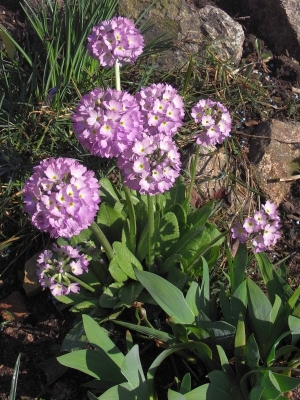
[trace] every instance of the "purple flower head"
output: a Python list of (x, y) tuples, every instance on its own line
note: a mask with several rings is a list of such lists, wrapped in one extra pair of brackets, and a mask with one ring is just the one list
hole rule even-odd
[[(145, 127), (155, 127), (155, 134), (158, 132), (173, 136), (177, 132), (178, 128), (182, 126), (182, 122), (184, 117), (184, 104), (176, 89), (174, 89), (171, 85), (159, 83), (161, 84), (153, 84), (150, 86), (143, 89), (135, 96), (140, 106), (143, 117)], [(151, 128), (149, 132), (151, 133)]]
[(232, 238), (237, 239), (242, 243), (246, 243), (247, 237), (247, 233), (246, 231), (241, 224), (242, 223), (237, 223), (232, 229), (231, 227), (232, 237)]
[(134, 22), (127, 18), (123, 17), (114, 17), (110, 20), (101, 22), (99, 25), (93, 27), (91, 34), (88, 37), (88, 43), (87, 47), (89, 55), (99, 61), (100, 65), (106, 68), (114, 66), (117, 60), (121, 66), (125, 63), (134, 63), (139, 55), (142, 53), (144, 46), (144, 40), (139, 30), (135, 27)]
[(250, 238), (253, 245), (254, 252), (256, 253), (261, 252), (267, 250), (272, 246), (280, 239), (281, 235), (279, 229), (281, 226), (280, 222), (280, 218), (278, 214), (276, 205), (267, 201), (265, 205), (261, 205), (264, 211), (258, 211), (254, 213), (254, 218), (250, 217), (246, 218), (244, 222), (243, 226), (238, 222), (231, 230), (233, 238), (237, 238), (243, 243), (247, 242), (247, 238)]
[(231, 129), (231, 119), (230, 115), (228, 111), (221, 103), (213, 101), (209, 99), (205, 100), (201, 99), (191, 110), (191, 115), (196, 123), (201, 125), (200, 126), (201, 131), (195, 136), (197, 144), (201, 144), (205, 146), (219, 144), (223, 142), (225, 138), (229, 136)]
[(34, 168), (34, 173), (26, 182), (23, 189), (23, 193), (25, 205), (24, 208), (31, 216), (32, 224), (41, 231), (50, 233), (50, 237), (71, 237), (78, 234), (92, 223), (98, 210), (98, 204), (100, 203), (99, 190), (100, 186), (92, 171), (89, 171), (75, 160), (66, 158), (50, 159), (41, 161), (39, 165)]
[(83, 96), (78, 105), (72, 117), (74, 131), (82, 146), (88, 150), (91, 154), (102, 157), (110, 158), (119, 156), (128, 146), (131, 146), (133, 140), (139, 135), (142, 128), (142, 117), (137, 102), (133, 96), (126, 92), (119, 91), (112, 89), (108, 89), (104, 92), (100, 87)]
[(77, 283), (73, 283), (70, 279), (70, 275), (74, 274), (76, 276), (81, 275), (84, 271), (88, 273), (88, 266), (89, 262), (83, 254), (80, 254), (80, 250), (76, 248), (72, 248), (71, 246), (64, 246), (58, 247), (55, 243), (53, 245), (52, 251), (46, 250), (42, 253), (40, 255), (37, 261), (37, 273), (40, 282), (43, 287), (49, 287), (53, 295), (54, 296), (68, 294), (71, 292), (78, 293), (80, 289)]
[(143, 194), (148, 194), (153, 195), (164, 192), (172, 187), (176, 179), (179, 175), (181, 165), (179, 152), (171, 137), (159, 133), (151, 137), (146, 131), (142, 137), (136, 140), (133, 146), (121, 155), (118, 160), (118, 166), (122, 172), (124, 179), (124, 184), (130, 188), (138, 191)]

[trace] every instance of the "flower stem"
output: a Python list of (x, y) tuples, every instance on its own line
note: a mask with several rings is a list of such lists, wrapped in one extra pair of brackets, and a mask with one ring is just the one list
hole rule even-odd
[(103, 232), (98, 225), (94, 222), (90, 225), (90, 228), (96, 236), (100, 244), (101, 245), (102, 245), (109, 260), (110, 262), (114, 257), (114, 253), (112, 248), (106, 237)]
[(150, 272), (153, 272), (154, 262), (154, 205), (153, 196), (147, 195), (148, 205), (148, 231), (149, 235), (148, 240), (148, 268)]
[(199, 157), (200, 145), (197, 145), (195, 154), (191, 163), (191, 180), (187, 198), (186, 201), (186, 206), (187, 208), (189, 204), (192, 196), (193, 188), (195, 180), (196, 169), (197, 165), (198, 157)]
[(136, 218), (133, 206), (130, 189), (128, 187), (124, 185), (124, 190), (126, 198), (127, 205), (129, 218), (130, 227), (129, 240), (129, 250), (134, 254), (135, 254), (136, 244)]
[(121, 88), (120, 73), (120, 65), (118, 60), (116, 60), (115, 65), (115, 80), (116, 90), (119, 90), (120, 92)]
[(73, 275), (66, 272), (64, 273), (70, 280), (71, 281), (79, 283), (79, 284), (83, 287), (89, 291), (93, 293), (95, 292), (95, 289), (78, 278), (74, 276)]

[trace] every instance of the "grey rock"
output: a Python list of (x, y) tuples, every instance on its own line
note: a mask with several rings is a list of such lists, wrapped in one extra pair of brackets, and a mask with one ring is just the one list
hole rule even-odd
[(299, 0), (241, 0), (241, 2), (245, 8), (246, 12), (250, 14), (252, 20), (256, 27), (257, 34), (266, 41), (266, 43), (276, 55), (285, 54), (288, 52), (290, 56), (300, 60), (300, 4)]
[[(206, 44), (210, 44), (215, 51), (216, 56), (223, 60), (228, 60), (234, 63), (239, 63), (242, 55), (242, 49), (244, 38), (243, 30), (240, 24), (236, 22), (223, 11), (215, 7), (208, 5), (200, 9), (182, 0), (158, 0), (152, 8), (145, 14), (145, 18), (149, 18), (150, 22), (153, 26), (151, 30), (145, 35), (146, 43), (148, 43), (159, 36), (165, 34), (164, 38), (170, 39), (175, 42), (177, 49), (174, 51), (168, 51), (160, 60), (160, 65), (167, 68), (171, 68), (177, 63), (184, 63), (189, 61), (191, 55), (196, 56), (201, 53)], [(119, 5), (119, 14), (136, 20), (152, 2), (152, 0), (120, 0)]]
[[(296, 173), (299, 173), (300, 145), (300, 123), (284, 122), (276, 120), (265, 122), (261, 122), (254, 131), (257, 137), (253, 139), (249, 142), (250, 148), (248, 157), (253, 163), (253, 171), (255, 180), (259, 183), (262, 191), (273, 201), (278, 204), (288, 195), (290, 191), (291, 181), (279, 181), (279, 179), (289, 178)], [(259, 136), (264, 136), (260, 140)]]

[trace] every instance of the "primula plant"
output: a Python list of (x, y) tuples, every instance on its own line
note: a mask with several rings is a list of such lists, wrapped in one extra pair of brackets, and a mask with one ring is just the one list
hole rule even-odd
[[(231, 117), (225, 106), (210, 99), (201, 99), (195, 106), (188, 105), (192, 119), (199, 129), (194, 138), (197, 145), (191, 168), (191, 181), (188, 193), (181, 172), (180, 154), (174, 137), (184, 122), (185, 112), (183, 100), (176, 89), (165, 83), (152, 84), (132, 94), (121, 90), (120, 67), (127, 63), (134, 63), (143, 50), (144, 39), (131, 20), (121, 17), (115, 17), (96, 26), (88, 37), (88, 52), (104, 69), (115, 67), (115, 88), (95, 88), (81, 98), (72, 116), (73, 130), (81, 145), (94, 156), (115, 160), (119, 173), (118, 184), (104, 177), (98, 182), (94, 173), (73, 159), (63, 158), (42, 160), (24, 187), (25, 209), (31, 217), (34, 226), (58, 240), (38, 257), (37, 271), (42, 287), (49, 287), (55, 297), (75, 311), (91, 312), (95, 319), (83, 315), (83, 323), (87, 340), (94, 349), (85, 350), (63, 344), (62, 349), (74, 351), (58, 358), (61, 363), (82, 370), (98, 380), (90, 385), (102, 392), (101, 399), (156, 399), (154, 380), (156, 370), (166, 357), (180, 351), (188, 361), (191, 355), (205, 368), (206, 383), (191, 391), (191, 375), (184, 376), (179, 394), (169, 389), (168, 399), (237, 399), (262, 400), (283, 399), (282, 393), (298, 385), (300, 381), (289, 376), (299, 354), (295, 345), (299, 337), (298, 291), (293, 292), (285, 283), (282, 277), (262, 255), (256, 254), (258, 265), (268, 290), (269, 300), (253, 281), (244, 278), (247, 262), (246, 240), (250, 237), (255, 253), (261, 252), (275, 244), (279, 237), (280, 220), (275, 205), (267, 201), (262, 210), (231, 229), (232, 237), (240, 240), (241, 244), (234, 261), (227, 251), (230, 293), (220, 287), (220, 304), (211, 304), (209, 270), (216, 266), (224, 238), (230, 231), (220, 232), (214, 224), (208, 221), (217, 206), (211, 201), (196, 211), (190, 204), (200, 146), (221, 144), (231, 133)], [(157, 340), (166, 348), (151, 365), (146, 377), (141, 366), (137, 345), (129, 346), (126, 356), (117, 348), (98, 324), (118, 317), (125, 309), (136, 308), (137, 325), (116, 321), (120, 325)], [(168, 328), (165, 333), (153, 328), (147, 318), (143, 304), (151, 304), (167, 316)], [(78, 323), (70, 334), (73, 339), (82, 334), (82, 324)], [(89, 392), (90, 399), (98, 398)]]

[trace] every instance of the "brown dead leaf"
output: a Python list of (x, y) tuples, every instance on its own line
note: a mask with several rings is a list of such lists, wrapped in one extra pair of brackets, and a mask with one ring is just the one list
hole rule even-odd
[(244, 123), (247, 127), (251, 127), (255, 126), (259, 124), (259, 122), (255, 120), (248, 120), (250, 121), (245, 121)]
[[(203, 200), (201, 196), (200, 196), (196, 190), (197, 189), (193, 189), (192, 194), (190, 201), (190, 204), (196, 208), (198, 209), (199, 208), (203, 205)], [(187, 186), (187, 191), (189, 191), (189, 186)]]

